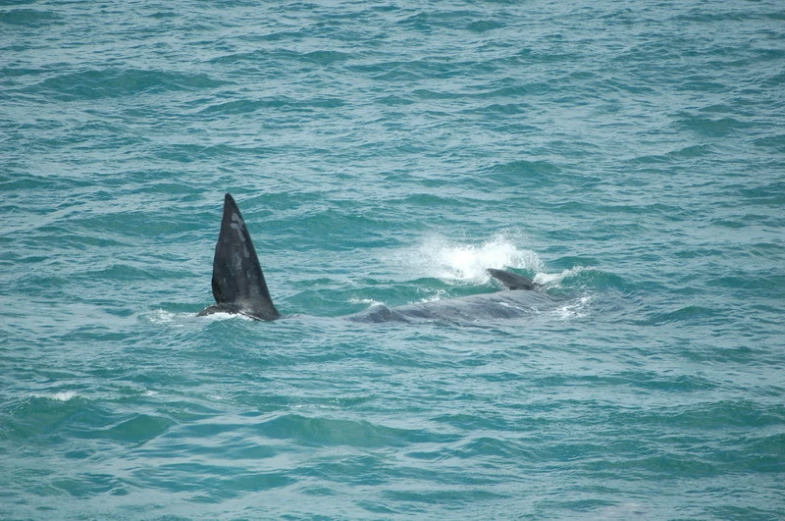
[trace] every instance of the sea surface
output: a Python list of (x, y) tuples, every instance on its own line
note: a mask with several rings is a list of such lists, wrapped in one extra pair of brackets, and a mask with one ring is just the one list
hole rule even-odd
[[(661, 2), (456, 1), (5, 1), (0, 2), (0, 520), (508, 520), (785, 520), (785, 4), (779, 1)], [(230, 315), (195, 316), (213, 301), (209, 282), (225, 192), (233, 193), (252, 233), (274, 301), (288, 319), (262, 323)], [(339, 318), (356, 312), (501, 290), (484, 270), (509, 268), (542, 284), (555, 303), (520, 319), (359, 324)]]

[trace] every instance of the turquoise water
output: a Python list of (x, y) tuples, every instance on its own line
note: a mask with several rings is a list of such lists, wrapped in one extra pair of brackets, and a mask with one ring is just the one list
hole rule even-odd
[[(780, 2), (437, 2), (258, 3), (229, 0), (222, 2), (0, 2), (0, 518), (6, 520), (362, 519), (779, 520), (785, 516), (785, 8)], [(279, 311), (302, 316), (271, 323), (194, 315), (210, 303), (211, 262), (226, 190), (242, 207)], [(483, 269), (506, 266), (536, 279), (560, 303), (524, 319), (466, 324), (357, 324), (335, 318), (382, 304), (393, 306), (497, 290)]]

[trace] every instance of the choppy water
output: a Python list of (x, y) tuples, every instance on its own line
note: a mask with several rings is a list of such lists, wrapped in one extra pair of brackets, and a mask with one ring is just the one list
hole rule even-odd
[[(0, 519), (639, 519), (772, 520), (785, 518), (785, 17), (781, 2), (437, 2), (227, 2), (1, 2), (0, 18)], [(380, 303), (390, 306), (494, 290), (483, 269), (505, 265), (536, 278), (563, 304), (523, 320), (474, 324), (360, 325), (332, 319)], [(211, 261), (224, 191), (234, 193), (252, 232), (278, 309), (300, 317), (271, 323), (193, 316), (210, 302)]]

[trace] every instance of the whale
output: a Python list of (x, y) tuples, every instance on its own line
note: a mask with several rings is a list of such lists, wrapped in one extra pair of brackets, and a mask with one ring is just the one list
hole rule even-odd
[[(231, 194), (225, 193), (223, 211), (219, 235), (215, 248), (211, 285), (215, 303), (199, 312), (199, 317), (218, 313), (238, 314), (259, 321), (271, 321), (287, 317), (279, 312), (273, 302), (250, 234), (239, 208)], [(366, 323), (427, 321), (432, 322), (472, 322), (487, 320), (518, 318), (537, 313), (556, 301), (543, 290), (542, 286), (524, 276), (505, 269), (488, 268), (487, 273), (494, 279), (502, 284), (503, 289), (489, 293), (476, 294), (455, 298), (413, 303), (395, 307), (376, 305), (362, 312), (342, 317), (347, 320)]]

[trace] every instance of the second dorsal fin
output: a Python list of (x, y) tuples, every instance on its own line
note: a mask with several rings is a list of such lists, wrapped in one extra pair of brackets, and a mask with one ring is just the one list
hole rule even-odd
[(506, 287), (511, 290), (532, 290), (536, 289), (538, 285), (536, 284), (530, 279), (524, 276), (513, 273), (509, 271), (489, 268), (487, 271), (490, 275), (501, 282)]

